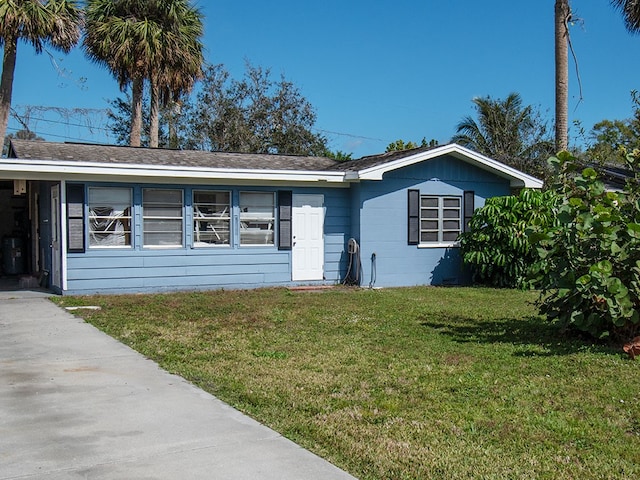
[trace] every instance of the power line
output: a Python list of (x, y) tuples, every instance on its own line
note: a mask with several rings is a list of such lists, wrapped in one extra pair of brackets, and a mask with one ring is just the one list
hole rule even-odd
[(322, 129), (314, 128), (316, 131), (325, 133), (330, 134), (344, 136), (352, 138), (363, 139), (377, 141), (383, 141), (382, 139), (378, 138), (368, 137), (359, 135), (344, 133), (326, 130)]
[[(98, 126), (93, 126), (85, 124), (73, 123), (66, 121), (49, 119), (42, 117), (36, 117), (28, 116), (28, 121), (43, 122), (71, 127), (84, 128), (90, 130), (99, 130), (108, 133), (112, 131), (110, 128)], [(357, 139), (368, 140), (382, 142), (383, 140), (379, 138), (365, 136), (348, 133), (338, 132), (314, 127), (313, 130), (327, 134)], [(39, 135), (46, 135), (52, 137), (83, 141), (84, 139), (74, 137), (38, 132), (33, 132)], [(21, 124), (25, 125), (20, 115), (15, 112), (14, 117)], [(19, 129), (7, 128), (10, 130), (19, 131)], [(33, 131), (26, 126), (24, 129), (31, 131)], [(100, 111), (96, 109), (96, 113)]]
[(67, 126), (71, 126), (85, 128), (89, 129), (102, 130), (107, 132), (112, 131), (105, 127), (93, 126), (85, 124), (81, 124), (71, 123), (63, 121), (57, 120), (59, 121), (43, 118), (39, 118), (29, 117), (29, 121), (33, 120), (34, 121), (38, 122), (38, 121), (50, 123), (59, 124)]
[[(83, 138), (73, 137), (65, 135), (60, 135), (48, 133), (40, 131), (28, 130), (30, 132), (42, 137), (52, 137), (81, 142), (86, 142), (88, 138)], [(24, 129), (20, 129), (9, 127), (6, 129), (16, 132), (22, 131)]]

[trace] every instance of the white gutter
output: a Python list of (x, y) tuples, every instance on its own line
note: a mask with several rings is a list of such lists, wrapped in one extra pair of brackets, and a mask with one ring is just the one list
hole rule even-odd
[(238, 181), (301, 182), (317, 182), (344, 183), (345, 172), (290, 170), (236, 169), (165, 166), (133, 164), (109, 164), (93, 162), (71, 162), (44, 160), (18, 159), (0, 159), (0, 177), (7, 178), (17, 178), (31, 180), (50, 180), (58, 179), (63, 175), (67, 180), (70, 176), (91, 177), (98, 176), (104, 178), (105, 176), (163, 180), (205, 180)]
[(317, 171), (295, 170), (245, 169), (193, 167), (183, 167), (155, 165), (67, 161), (30, 159), (0, 159), (0, 178), (35, 180), (58, 180), (62, 179), (82, 181), (87, 180), (105, 181), (105, 177), (118, 178), (122, 181), (147, 181), (152, 180), (165, 183), (202, 183), (214, 181), (229, 183), (248, 183), (258, 181), (274, 183), (297, 183), (324, 182), (346, 186), (350, 182), (366, 180), (382, 180), (384, 173), (445, 155), (452, 155), (465, 162), (509, 180), (512, 187), (542, 188), (543, 182), (514, 168), (456, 144), (449, 144), (358, 171)]

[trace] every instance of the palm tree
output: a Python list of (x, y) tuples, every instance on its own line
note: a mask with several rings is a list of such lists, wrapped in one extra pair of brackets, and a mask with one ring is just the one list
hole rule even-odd
[(571, 11), (568, 0), (555, 0), (555, 7), (555, 93), (555, 110), (556, 114), (555, 135), (555, 145), (556, 151), (568, 150), (568, 46), (569, 38), (568, 23), (571, 17)]
[(636, 0), (611, 0), (611, 3), (614, 7), (622, 12), (626, 28), (632, 33), (640, 33), (640, 3)]
[(539, 116), (532, 106), (523, 107), (520, 95), (516, 93), (511, 93), (503, 100), (486, 97), (472, 99), (477, 111), (478, 121), (467, 115), (457, 126), (457, 133), (451, 141), (465, 146), (485, 155), (535, 175), (543, 174), (540, 161), (551, 149), (550, 143), (547, 137), (546, 125), (539, 120)]
[(46, 2), (38, 0), (28, 0), (18, 1), (0, 0), (0, 46), (4, 46), (4, 52), (0, 85), (0, 139), (5, 137), (10, 110), (17, 52), (18, 40), (24, 40), (32, 44), (37, 53), (41, 53), (46, 45), (67, 53), (78, 41), (80, 36), (81, 16), (81, 11), (74, 0), (50, 0)]
[(158, 147), (158, 126), (159, 104), (178, 98), (180, 94), (187, 93), (201, 74), (201, 66), (203, 61), (201, 37), (203, 31), (201, 14), (185, 0), (88, 0), (86, 11), (87, 24), (84, 46), (89, 57), (109, 69), (118, 81), (122, 90), (132, 84), (132, 112), (130, 146), (140, 146), (142, 97), (145, 79), (151, 84), (150, 146)]
[(85, 11), (85, 33), (83, 45), (88, 57), (95, 62), (107, 67), (118, 81), (120, 87), (123, 92), (128, 85), (132, 84), (132, 104), (130, 142), (130, 146), (140, 146), (140, 142), (142, 122), (142, 101), (144, 74), (142, 67), (136, 60), (144, 50), (145, 46), (140, 43), (139, 33), (144, 30), (144, 22), (140, 22), (133, 13), (138, 1), (87, 0)]
[(157, 70), (152, 70), (149, 78), (151, 87), (150, 134), (150, 147), (158, 147), (159, 118), (160, 104), (165, 107), (170, 103), (178, 102), (183, 95), (190, 92), (196, 80), (203, 77), (202, 66), (204, 61), (203, 54), (203, 46), (200, 39), (203, 34), (202, 14), (185, 0), (165, 0), (164, 4), (160, 10), (157, 20), (161, 27), (159, 32), (160, 38), (158, 56), (162, 59)]

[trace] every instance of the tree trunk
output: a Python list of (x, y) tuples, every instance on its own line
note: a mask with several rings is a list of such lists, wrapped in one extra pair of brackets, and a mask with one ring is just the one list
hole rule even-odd
[(170, 105), (169, 126), (168, 124), (169, 136), (169, 148), (174, 149), (179, 149), (179, 144), (176, 125), (181, 111), (181, 105), (179, 101), (172, 101)]
[(555, 141), (556, 151), (568, 150), (568, 38), (569, 33), (567, 27), (571, 12), (568, 0), (556, 0), (555, 5), (555, 117)]
[(132, 89), (131, 127), (130, 136), (130, 146), (135, 147), (141, 146), (142, 115), (142, 105), (143, 87), (144, 85), (142, 77), (138, 77), (133, 80)]
[(159, 90), (158, 81), (155, 75), (152, 74), (150, 84), (151, 84), (150, 105), (150, 114), (149, 121), (150, 125), (149, 138), (149, 146), (152, 148), (158, 148), (159, 144)]
[(17, 39), (13, 38), (6, 38), (4, 45), (4, 54), (3, 59), (2, 74), (0, 82), (0, 139), (3, 143), (6, 133), (11, 105), (13, 84), (17, 51)]

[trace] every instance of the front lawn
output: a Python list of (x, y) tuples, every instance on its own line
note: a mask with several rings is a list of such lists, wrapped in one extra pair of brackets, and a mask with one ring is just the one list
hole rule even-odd
[(554, 327), (535, 314), (535, 293), (474, 288), (421, 288), (376, 290), (339, 289), (316, 292), (272, 289), (125, 296), (65, 297), (58, 300), (63, 305), (100, 305), (101, 311), (81, 313), (91, 323), (192, 382), (361, 479), (405, 479), (532, 478), (569, 479), (640, 478), (640, 361), (630, 361), (620, 348), (563, 338)]

